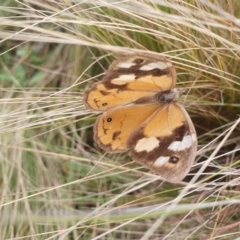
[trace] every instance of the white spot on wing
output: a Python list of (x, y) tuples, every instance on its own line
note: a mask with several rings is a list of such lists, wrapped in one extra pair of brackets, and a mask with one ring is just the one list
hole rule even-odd
[(162, 157), (157, 158), (155, 162), (152, 164), (155, 166), (161, 166), (168, 162), (170, 157), (168, 156), (160, 156)]
[(159, 140), (156, 138), (152, 136), (148, 138), (143, 138), (138, 141), (134, 149), (138, 152), (145, 151), (149, 152), (153, 150), (154, 148), (158, 147), (159, 143)]
[(182, 141), (176, 141), (172, 142), (168, 148), (169, 150), (176, 151), (181, 151), (186, 149), (192, 146), (194, 140), (193, 135), (188, 135), (184, 136), (184, 137)]
[(145, 71), (147, 71), (152, 70), (158, 68), (156, 69), (160, 69), (162, 70), (168, 67), (170, 67), (173, 65), (169, 62), (165, 62), (157, 61), (159, 62), (154, 62), (144, 65), (140, 68), (140, 70)]
[(136, 63), (128, 62), (121, 62), (123, 63), (119, 63), (118, 66), (118, 67), (123, 68), (129, 68), (136, 65)]
[(124, 74), (126, 75), (121, 75), (117, 78), (112, 79), (111, 82), (112, 83), (118, 85), (123, 85), (127, 83), (132, 82), (134, 81), (136, 76), (134, 75), (136, 74)]

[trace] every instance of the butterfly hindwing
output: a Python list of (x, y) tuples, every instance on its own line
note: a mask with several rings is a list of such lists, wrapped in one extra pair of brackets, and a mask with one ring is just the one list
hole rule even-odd
[(129, 148), (126, 145), (128, 139), (132, 133), (138, 126), (144, 122), (155, 112), (159, 109), (159, 104), (143, 104), (141, 105), (133, 105), (120, 107), (111, 109), (99, 116), (95, 124), (94, 129), (94, 138), (95, 140), (101, 148), (109, 152), (118, 152), (125, 151)]
[(114, 88), (108, 89), (102, 83), (98, 83), (93, 85), (93, 87), (89, 90), (85, 92), (84, 101), (86, 106), (91, 109), (93, 110), (100, 111), (104, 111), (117, 106), (136, 101), (138, 99), (146, 97), (151, 95), (151, 93), (147, 91), (135, 91), (129, 90), (119, 91), (119, 89), (118, 88)]

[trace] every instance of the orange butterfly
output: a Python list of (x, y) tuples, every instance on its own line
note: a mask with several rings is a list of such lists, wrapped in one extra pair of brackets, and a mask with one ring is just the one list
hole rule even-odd
[(95, 84), (90, 89), (85, 92), (84, 98), (84, 102), (87, 108), (103, 112), (96, 121), (94, 128), (94, 138), (100, 147), (108, 152), (122, 152), (130, 149), (130, 154), (132, 159), (148, 168), (170, 182), (178, 182), (184, 178), (189, 171), (195, 158), (197, 147), (197, 138), (195, 129), (191, 120), (188, 114), (182, 105), (176, 102), (174, 99), (180, 96), (180, 91), (175, 88), (176, 80), (176, 72), (174, 67), (165, 57), (152, 54), (121, 54), (117, 58), (110, 66), (105, 75), (102, 81)]

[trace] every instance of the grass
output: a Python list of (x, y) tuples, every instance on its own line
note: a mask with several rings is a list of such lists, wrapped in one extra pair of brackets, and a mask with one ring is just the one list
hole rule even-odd
[[(0, 5), (0, 37), (1, 41), (0, 76), (1, 105), (0, 112), (0, 144), (1, 148), (0, 161), (0, 217), (0, 239), (177, 239), (236, 239), (239, 235), (239, 159), (240, 155), (239, 140), (240, 76), (239, 61), (239, 20), (240, 11), (237, 1), (191, 1), (123, 1), (119, 2), (103, 1), (17, 1), (9, 0)], [(172, 61), (176, 67), (178, 74), (177, 86), (188, 90), (186, 99), (182, 99), (196, 127), (199, 143), (196, 161), (184, 184), (172, 184), (164, 182), (158, 177), (132, 161), (127, 154), (107, 154), (94, 143), (92, 128), (97, 115), (85, 109), (82, 100), (84, 90), (100, 79), (116, 53), (126, 51), (150, 51), (162, 53)]]

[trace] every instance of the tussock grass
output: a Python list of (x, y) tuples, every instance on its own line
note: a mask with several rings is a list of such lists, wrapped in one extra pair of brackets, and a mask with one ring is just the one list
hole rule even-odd
[[(203, 0), (142, 1), (17, 1), (9, 0), (0, 5), (0, 27), (1, 54), (0, 63), (0, 113), (0, 174), (1, 180), (0, 239), (214, 239), (235, 239), (239, 234), (239, 197), (240, 129), (239, 125), (240, 99), (240, 82), (239, 53), (240, 49), (239, 20), (240, 10), (238, 1), (207, 1)], [(180, 99), (185, 104), (198, 132), (199, 149), (196, 161), (191, 172), (183, 184), (175, 185), (163, 182), (159, 177), (150, 173), (142, 167), (132, 162), (127, 153), (119, 154), (108, 154), (98, 148), (92, 138), (92, 128), (96, 114), (85, 109), (82, 102), (83, 91), (101, 78), (115, 54), (122, 51), (151, 51), (161, 53), (170, 59), (178, 70), (178, 87), (187, 89), (186, 96)]]

